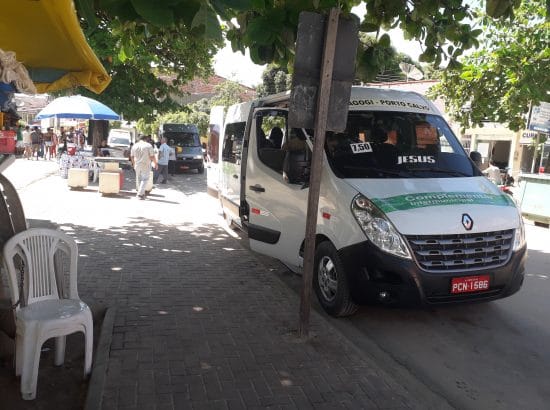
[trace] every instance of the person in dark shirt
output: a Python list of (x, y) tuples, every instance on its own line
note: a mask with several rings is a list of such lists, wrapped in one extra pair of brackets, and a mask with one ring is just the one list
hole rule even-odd
[(110, 151), (109, 153), (107, 142), (106, 140), (102, 140), (99, 147), (97, 149), (97, 156), (104, 157), (110, 156)]

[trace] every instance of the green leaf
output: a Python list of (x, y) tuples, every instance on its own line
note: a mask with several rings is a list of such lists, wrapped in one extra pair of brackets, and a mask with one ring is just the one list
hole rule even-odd
[(384, 34), (379, 38), (378, 42), (381, 46), (386, 48), (390, 47), (391, 43), (391, 40), (389, 35), (388, 34)]
[(359, 29), (359, 31), (364, 32), (376, 32), (379, 30), (380, 26), (377, 24), (364, 21), (360, 26)]
[(91, 30), (95, 29), (97, 24), (96, 21), (95, 13), (93, 5), (93, 0), (75, 0), (75, 4), (78, 12), (78, 15), (85, 19), (87, 23), (90, 31)]
[(510, 15), (513, 9), (510, 0), (486, 0), (486, 13), (490, 16), (494, 18), (498, 18)]
[(269, 24), (265, 18), (259, 18), (251, 21), (247, 28), (246, 34), (246, 38), (252, 43), (256, 43), (260, 45), (264, 45), (271, 44), (276, 33), (280, 32), (282, 28), (282, 25), (278, 25), (276, 21), (271, 21)]
[(161, 7), (155, 2), (148, 0), (130, 0), (135, 9), (137, 13), (141, 16), (147, 21), (159, 26), (170, 26), (174, 24), (174, 14), (172, 9), (165, 7)]
[(260, 10), (265, 8), (266, 7), (265, 0), (252, 0), (251, 3), (252, 8), (256, 10)]
[(472, 81), (474, 78), (473, 72), (471, 71), (465, 71), (460, 74), (460, 78), (466, 81)]
[(450, 70), (458, 70), (462, 68), (462, 64), (458, 61), (455, 59), (451, 59), (447, 67)]
[(223, 37), (219, 22), (218, 21), (217, 16), (206, 4), (202, 4), (201, 7), (193, 19), (191, 26), (192, 28), (199, 27), (204, 27), (204, 33), (206, 38), (216, 41), (222, 41)]
[(122, 62), (125, 62), (127, 60), (127, 56), (126, 55), (123, 47), (120, 47), (118, 55), (118, 59)]

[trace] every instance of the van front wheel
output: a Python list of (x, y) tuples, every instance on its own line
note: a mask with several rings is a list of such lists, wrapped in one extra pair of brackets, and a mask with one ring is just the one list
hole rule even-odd
[(324, 310), (329, 314), (333, 316), (347, 316), (352, 314), (357, 310), (357, 306), (351, 296), (347, 276), (342, 262), (334, 246), (329, 242), (326, 241), (319, 244), (316, 250), (313, 278), (313, 285), (319, 301)]

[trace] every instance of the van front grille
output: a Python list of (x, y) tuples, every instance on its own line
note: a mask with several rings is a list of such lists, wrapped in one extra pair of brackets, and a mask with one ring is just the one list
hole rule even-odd
[(509, 230), (491, 232), (447, 235), (409, 235), (407, 238), (419, 264), (424, 270), (438, 272), (457, 270), (468, 270), (501, 266), (510, 259), (514, 230)]

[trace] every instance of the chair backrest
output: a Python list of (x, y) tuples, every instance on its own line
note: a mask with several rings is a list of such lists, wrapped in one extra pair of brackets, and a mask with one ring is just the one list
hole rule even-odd
[(309, 149), (305, 148), (300, 150), (287, 151), (285, 157), (283, 165), (283, 170), (287, 177), (289, 183), (294, 184), (300, 184), (306, 182), (308, 176), (306, 171), (309, 169), (311, 161), (309, 154), (310, 153)]
[(270, 130), (269, 140), (272, 144), (274, 148), (281, 148), (283, 137), (283, 133), (280, 127), (273, 127), (271, 131)]
[[(25, 306), (43, 300), (67, 297), (78, 300), (77, 281), (77, 271), (78, 249), (74, 239), (62, 232), (56, 230), (39, 228), (32, 228), (19, 233), (12, 237), (4, 246), (3, 254), (6, 267), (12, 302), (15, 303), (21, 299), (21, 305)], [(63, 255), (59, 252), (63, 253), (68, 257), (69, 271), (68, 295), (66, 294), (63, 274), (60, 270), (59, 258)], [(19, 273), (20, 261), (24, 261), (24, 295), (19, 295)]]

